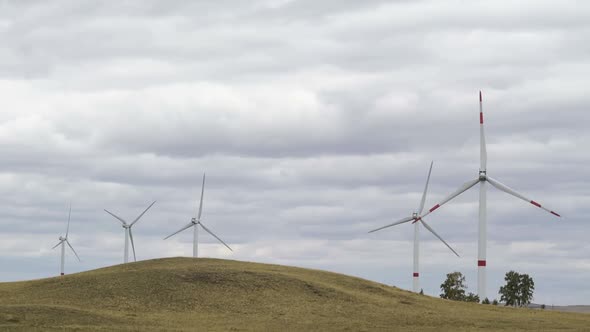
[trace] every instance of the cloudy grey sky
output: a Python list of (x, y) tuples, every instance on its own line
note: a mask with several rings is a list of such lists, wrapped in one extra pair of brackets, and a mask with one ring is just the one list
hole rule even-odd
[[(219, 1), (124, 1), (107, 3), (71, 1), (0, 1), (0, 196), (0, 282), (45, 277), (59, 273), (59, 251), (50, 249), (65, 230), (68, 203), (73, 201), (71, 240), (83, 260), (79, 264), (69, 252), (65, 268), (68, 273), (121, 263), (124, 231), (102, 208), (132, 219), (153, 200), (159, 201), (134, 228), (138, 259), (191, 255), (191, 231), (163, 242), (162, 238), (189, 221), (195, 211), (203, 171), (208, 177), (204, 210), (204, 223), (236, 249), (232, 254), (208, 236), (201, 236), (203, 256), (311, 267), (350, 274), (409, 289), (411, 285), (412, 228), (409, 224), (368, 235), (367, 231), (407, 215), (418, 205), (430, 160), (435, 160), (427, 206), (431, 205), (465, 181), (476, 177), (479, 162), (478, 89), (484, 92), (490, 174), (564, 215), (561, 220), (492, 188), (488, 195), (488, 294), (493, 298), (509, 269), (531, 274), (536, 282), (535, 302), (551, 304), (590, 304), (590, 255), (589, 232), (590, 178), (588, 146), (590, 53), (590, 4), (582, 1), (395, 1), (227, 0)], [(436, 296), (446, 273), (458, 270), (466, 274), (470, 290), (476, 292), (477, 190), (471, 190), (429, 217), (430, 224), (463, 255), (459, 260), (430, 234), (422, 232), (422, 284), (425, 292)]]

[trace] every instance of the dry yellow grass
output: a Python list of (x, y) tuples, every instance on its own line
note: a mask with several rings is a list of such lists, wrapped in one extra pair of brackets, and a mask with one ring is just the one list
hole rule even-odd
[(418, 295), (392, 287), (357, 278), (327, 272), (282, 266), (213, 259), (171, 258), (127, 264), (61, 277), (24, 282), (0, 283), (0, 329), (22, 331), (49, 330), (123, 330), (127, 331), (244, 330), (258, 331), (267, 330), (327, 331), (332, 330), (362, 331), (379, 330), (396, 331), (513, 331), (517, 330), (538, 331), (590, 331), (590, 315), (509, 308), (454, 302)]

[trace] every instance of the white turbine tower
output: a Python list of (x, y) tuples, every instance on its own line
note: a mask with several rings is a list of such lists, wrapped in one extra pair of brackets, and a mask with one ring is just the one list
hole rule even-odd
[(68, 238), (69, 232), (69, 228), (71, 213), (71, 205), (70, 205), (68, 217), (68, 221), (65, 238), (61, 236), (60, 235), (58, 244), (57, 244), (51, 249), (54, 249), (60, 245), (61, 245), (61, 254), (60, 271), (60, 275), (63, 276), (64, 274), (65, 248), (65, 244), (67, 244), (75, 255), (79, 261), (81, 261), (79, 257), (72, 246), (69, 242)]
[(132, 227), (156, 202), (154, 201), (131, 223), (127, 223), (125, 220), (118, 216), (105, 209), (103, 210), (121, 222), (123, 227), (125, 231), (125, 236), (124, 259), (124, 263), (128, 263), (129, 250), (129, 240), (131, 240), (131, 244), (133, 252), (134, 257), (134, 261), (136, 261), (136, 254), (134, 246), (134, 242), (132, 234)]
[(493, 186), (500, 190), (525, 201), (554, 215), (560, 218), (559, 214), (543, 206), (537, 202), (528, 198), (487, 175), (487, 156), (484, 131), (484, 121), (482, 105), (482, 95), (480, 90), (479, 94), (480, 126), (480, 166), (478, 178), (469, 181), (464, 184), (457, 190), (443, 199), (442, 201), (431, 208), (423, 217), (429, 214), (459, 195), (480, 182), (479, 208), (479, 226), (478, 231), (479, 235), (478, 246), (478, 295), (481, 300), (486, 299), (486, 243), (487, 239), (486, 228), (486, 220), (487, 216), (486, 207), (486, 183), (488, 182)]
[(205, 179), (205, 175), (204, 173), (202, 183), (202, 189), (199, 207), (198, 213), (197, 217), (191, 218), (191, 222), (183, 227), (179, 230), (175, 232), (164, 238), (165, 240), (191, 227), (194, 227), (193, 250), (193, 257), (198, 257), (198, 227), (199, 225), (207, 232), (214, 237), (231, 251), (233, 251), (229, 246), (211, 231), (201, 222), (201, 218), (202, 212), (204, 191)]
[[(455, 250), (446, 242), (425, 222), (421, 216), (424, 206), (430, 178), (433, 162), (431, 162), (430, 168), (421, 201), (417, 212), (413, 212), (411, 216), (402, 219), (392, 224), (387, 225), (371, 231), (369, 233), (375, 232), (386, 228), (405, 223), (413, 220), (418, 221), (448, 247), (455, 255), (459, 256)], [(415, 222), (414, 229), (414, 246), (413, 269), (413, 292), (420, 292), (419, 275), (419, 224)]]

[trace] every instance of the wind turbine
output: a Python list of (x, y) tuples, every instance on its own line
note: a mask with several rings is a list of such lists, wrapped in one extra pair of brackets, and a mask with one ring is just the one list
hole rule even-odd
[(79, 261), (81, 261), (79, 257), (72, 246), (69, 242), (68, 238), (71, 213), (71, 203), (70, 205), (68, 217), (68, 221), (66, 233), (65, 237), (61, 236), (59, 238), (59, 242), (51, 249), (54, 249), (60, 245), (61, 245), (61, 256), (60, 271), (60, 275), (63, 276), (64, 274), (65, 249), (65, 244), (67, 244), (75, 255)]
[(121, 222), (123, 227), (125, 231), (125, 236), (124, 259), (124, 263), (128, 263), (129, 249), (129, 240), (130, 238), (134, 257), (134, 261), (136, 261), (136, 255), (132, 233), (132, 227), (156, 202), (155, 200), (131, 223), (126, 222), (125, 220), (118, 216), (105, 209), (103, 210)]
[[(433, 162), (431, 162), (430, 168), (421, 201), (417, 212), (413, 212), (411, 216), (402, 219), (396, 222), (376, 229), (369, 232), (370, 233), (375, 232), (390, 227), (408, 222), (414, 220), (420, 221), (421, 224), (441, 241), (458, 257), (459, 257), (458, 253), (446, 242), (425, 222), (421, 216), (424, 206), (433, 164)], [(420, 292), (419, 277), (419, 223), (415, 223), (414, 228), (414, 245), (413, 268), (413, 292)]]
[(163, 239), (165, 240), (191, 227), (194, 227), (193, 250), (193, 257), (198, 257), (198, 227), (199, 225), (207, 232), (214, 237), (226, 247), (231, 251), (233, 251), (229, 246), (211, 231), (201, 222), (202, 209), (203, 205), (204, 190), (205, 182), (205, 174), (203, 174), (202, 189), (199, 207), (198, 213), (197, 217), (191, 218), (191, 222), (184, 226), (182, 228), (166, 237)]
[[(486, 299), (486, 255), (487, 239), (486, 226), (487, 212), (486, 185), (488, 182), (493, 186), (500, 190), (525, 201), (558, 217), (562, 217), (559, 214), (543, 206), (539, 203), (526, 197), (495, 179), (487, 175), (487, 156), (484, 129), (484, 120), (482, 104), (482, 94), (480, 90), (479, 94), (480, 142), (480, 165), (478, 177), (465, 183), (457, 190), (432, 207), (423, 217), (431, 213), (446, 203), (477, 184), (480, 183), (479, 205), (478, 250), (478, 295), (481, 300)], [(419, 217), (414, 223), (421, 219)]]

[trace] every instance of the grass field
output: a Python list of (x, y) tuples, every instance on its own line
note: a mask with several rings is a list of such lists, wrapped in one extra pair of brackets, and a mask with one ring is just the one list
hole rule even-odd
[(121, 265), (60, 277), (22, 282), (0, 283), (0, 330), (32, 331), (51, 330), (98, 330), (159, 331), (220, 330), (285, 331), (334, 330), (357, 331), (381, 330), (426, 331), (513, 331), (517, 330), (540, 331), (590, 331), (590, 314), (565, 313), (525, 309), (518, 309), (454, 302), (418, 295), (392, 287), (361, 279), (327, 272), (282, 266), (213, 259), (168, 258)]

